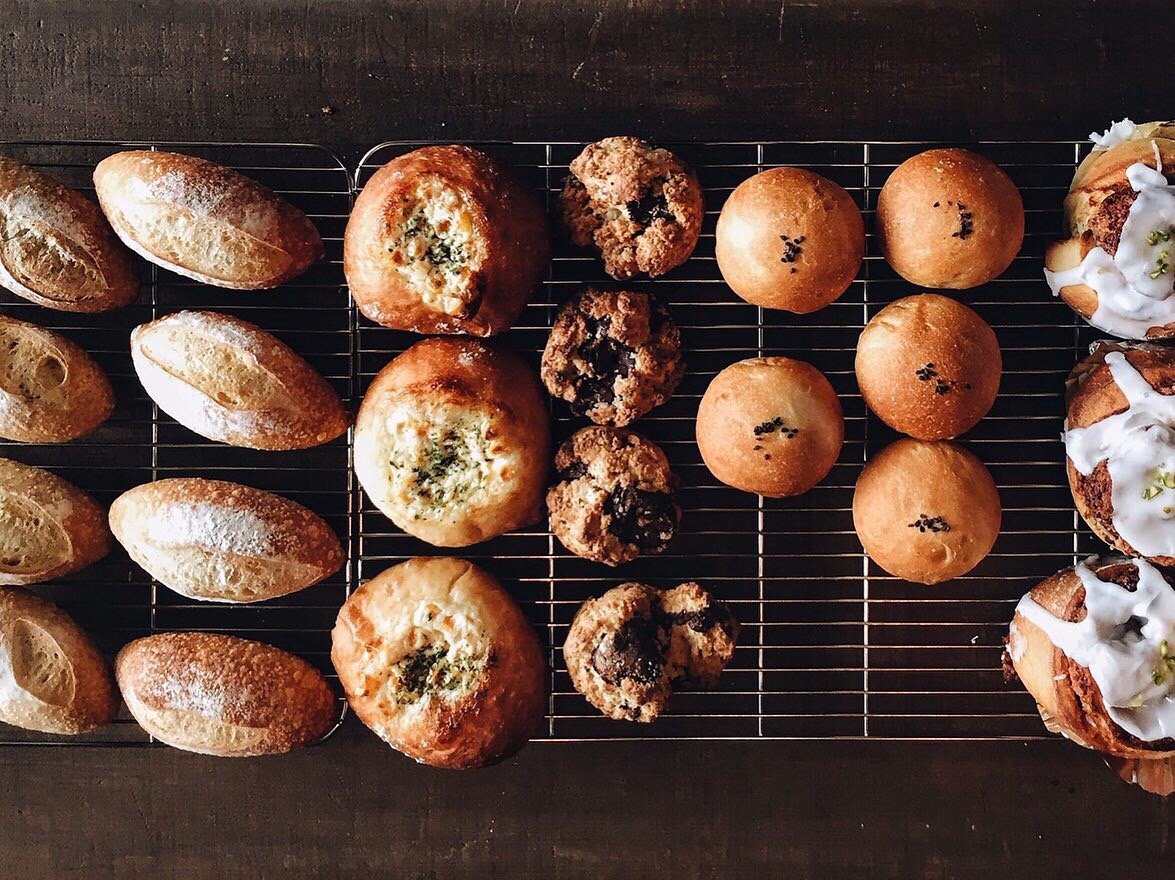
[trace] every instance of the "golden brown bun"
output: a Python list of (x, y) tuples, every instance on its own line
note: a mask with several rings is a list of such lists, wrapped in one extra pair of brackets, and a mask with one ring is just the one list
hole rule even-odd
[[(514, 323), (548, 269), (550, 238), (546, 214), (536, 195), (519, 182), (511, 172), (482, 152), (463, 146), (430, 146), (400, 156), (378, 170), (357, 197), (344, 238), (344, 268), (355, 304), (366, 317), (385, 326), (422, 333), (459, 333), (484, 337), (504, 331)], [(391, 250), (403, 225), (405, 205), (415, 204), (417, 187), (430, 181), (440, 182), (458, 193), (463, 209), (468, 212), (470, 230), (480, 262), (456, 299), (445, 309), (424, 302), (418, 289), (396, 267)]]
[(80, 194), (39, 171), (8, 158), (0, 157), (0, 285), (39, 305), (68, 312), (101, 312), (122, 307), (135, 300), (139, 289), (138, 270), (129, 252), (122, 246), (97, 206)]
[(877, 234), (884, 256), (897, 273), (914, 284), (933, 288), (966, 289), (989, 282), (1004, 272), (1019, 252), (1023, 241), (1025, 218), (1020, 192), (1005, 172), (986, 158), (963, 149), (932, 149), (909, 158), (893, 171), (878, 196), (876, 211)]
[(859, 339), (855, 362), (856, 377), (865, 403), (891, 428), (921, 440), (951, 439), (971, 429), (991, 409), (998, 392), (1002, 368), (999, 342), (989, 325), (970, 308), (950, 298), (936, 294), (923, 294), (901, 298), (882, 309), (866, 326)]
[(848, 193), (836, 183), (813, 172), (801, 168), (783, 167), (763, 171), (742, 182), (725, 202), (717, 222), (715, 254), (724, 279), (736, 294), (752, 304), (799, 313), (812, 313), (837, 299), (849, 286), (859, 270), (864, 252), (864, 226), (859, 208)]
[[(1099, 689), (1088, 669), (1074, 662), (1052, 643), (1047, 634), (1033, 623), (1017, 613), (1014, 617), (1009, 642), (1009, 654), (1016, 673), (1036, 702), (1046, 725), (1082, 745), (1101, 752), (1118, 756), (1152, 758), (1175, 753), (1175, 739), (1144, 742), (1118, 726), (1108, 715)], [(1070, 567), (1044, 580), (1030, 591), (1032, 598), (1057, 619), (1074, 622), (1085, 618), (1085, 589), (1074, 569)], [(1103, 580), (1132, 587), (1137, 581), (1137, 567), (1123, 559), (1099, 560), (1090, 567)]]
[(110, 722), (116, 713), (118, 701), (113, 679), (102, 655), (89, 638), (68, 615), (56, 606), (32, 593), (17, 587), (3, 586), (0, 590), (0, 721), (26, 729), (56, 734), (75, 735), (101, 727)]
[(307, 744), (325, 735), (339, 717), (334, 694), (322, 675), (302, 659), (270, 645), (216, 633), (174, 632), (137, 639), (120, 650), (115, 663), (117, 680), (128, 709), (146, 732), (167, 744), (186, 751), (226, 757), (245, 757), (283, 753)]
[(324, 520), (303, 506), (282, 497), (231, 482), (193, 478), (164, 479), (135, 487), (115, 500), (108, 515), (113, 533), (134, 560), (164, 585), (189, 598), (218, 602), (247, 603), (274, 598), (309, 587), (341, 569), (346, 557), (338, 538)]
[(547, 404), (532, 369), (515, 353), (477, 340), (439, 337), (418, 342), (389, 363), (374, 379), (359, 408), (354, 437), (354, 472), (373, 503), (404, 531), (437, 546), (457, 547), (473, 544), (536, 521), (540, 515), (550, 458), (550, 431)]
[(80, 570), (102, 558), (109, 552), (111, 541), (104, 511), (89, 495), (52, 473), (0, 457), (0, 584), (30, 584), (44, 581)]
[(868, 556), (884, 570), (904, 580), (932, 585), (969, 573), (990, 551), (1000, 531), (1001, 506), (997, 488), (988, 470), (974, 455), (954, 443), (902, 439), (891, 444), (866, 463), (857, 482), (853, 502), (853, 524)]
[(201, 158), (162, 151), (126, 151), (109, 156), (95, 167), (94, 180), (101, 208), (124, 243), (147, 260), (195, 280), (220, 287), (247, 290), (272, 288), (302, 273), (325, 254), (321, 237), (306, 215), (267, 188), (233, 170)]
[(0, 315), (0, 436), (15, 441), (37, 443), (63, 443), (89, 433), (109, 417), (115, 404), (112, 388), (106, 374), (90, 355), (64, 336), (31, 323)]
[(785, 357), (750, 358), (728, 366), (712, 380), (702, 398), (697, 415), (696, 438), (704, 462), (717, 479), (736, 488), (771, 497), (793, 496), (807, 491), (826, 476), (838, 458), (844, 439), (844, 419), (839, 399), (826, 378), (812, 365)]
[(361, 586), (341, 608), (332, 636), (332, 659), (351, 706), (362, 721), (393, 747), (423, 764), (464, 770), (495, 763), (517, 752), (537, 730), (544, 716), (545, 672), (543, 654), (534, 631), (514, 601), (489, 573), (462, 559), (417, 557), (387, 570)]
[(339, 397), (327, 381), (291, 348), (258, 326), (231, 316), (205, 311), (182, 311), (137, 327), (131, 334), (132, 361), (143, 387), (161, 409), (185, 427), (209, 439), (255, 449), (282, 450), (309, 448), (331, 441), (345, 431), (350, 419)]

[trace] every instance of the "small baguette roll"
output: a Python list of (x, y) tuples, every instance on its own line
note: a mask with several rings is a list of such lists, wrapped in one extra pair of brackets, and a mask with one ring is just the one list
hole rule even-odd
[(270, 645), (216, 633), (179, 632), (155, 635), (133, 641), (119, 652), (115, 665), (117, 681), (129, 711), (148, 733), (174, 748), (203, 754), (227, 757), (247, 757), (288, 752), (326, 735), (338, 717), (334, 694), (322, 675), (304, 660)]
[(111, 722), (117, 710), (118, 701), (113, 679), (102, 655), (90, 639), (67, 614), (55, 605), (20, 587), (2, 586), (0, 590), (0, 721), (26, 729), (55, 734), (75, 735), (93, 730)]
[(104, 510), (89, 495), (52, 473), (0, 457), (0, 584), (29, 584), (43, 581), (79, 570), (102, 558), (109, 552), (111, 541)]
[(350, 420), (338, 395), (324, 378), (288, 346), (256, 325), (233, 317), (206, 311), (182, 311), (137, 327), (131, 334), (132, 361), (143, 387), (161, 409), (185, 427), (204, 437), (233, 445), (266, 450), (306, 449), (328, 442), (346, 431)]
[(200, 282), (226, 288), (248, 290), (272, 288), (304, 272), (325, 253), (321, 238), (309, 217), (269, 189), (231, 169), (200, 158), (167, 152), (131, 151), (114, 154), (99, 163), (93, 175), (100, 204), (120, 238), (145, 259)]
[(114, 394), (105, 373), (89, 354), (64, 336), (31, 323), (0, 315), (0, 437), (21, 442), (40, 443), (63, 443), (88, 433), (107, 420), (114, 407)]
[(126, 492), (112, 504), (109, 516), (112, 530), (131, 558), (167, 587), (193, 599), (231, 603), (252, 603), (289, 594), (313, 585), (339, 570), (346, 559), (341, 543), (326, 522), (310, 510), (288, 499), (236, 483), (196, 478), (172, 478), (141, 485)]
[(72, 312), (101, 312), (123, 307), (135, 299), (139, 288), (138, 272), (130, 253), (121, 245), (98, 207), (80, 194), (39, 171), (9, 158), (0, 157), (0, 284), (20, 296), (45, 307)]

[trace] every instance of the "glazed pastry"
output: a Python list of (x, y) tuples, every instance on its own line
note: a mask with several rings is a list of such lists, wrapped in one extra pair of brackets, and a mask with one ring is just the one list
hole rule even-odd
[(704, 213), (702, 189), (692, 170), (669, 150), (654, 147), (636, 137), (611, 137), (589, 145), (570, 164), (571, 175), (566, 179), (561, 197), (562, 219), (574, 244), (580, 247), (595, 247), (602, 255), (607, 273), (620, 281), (643, 273), (656, 278), (686, 261), (694, 250), (700, 234)]
[(542, 356), (541, 376), (551, 396), (567, 401), (572, 411), (602, 425), (625, 426), (668, 400), (685, 372), (679, 332), (667, 309), (649, 293), (622, 291), (601, 291), (587, 288), (561, 306)]
[(593, 426), (579, 430), (559, 448), (554, 461), (558, 480), (546, 494), (551, 530), (565, 548), (582, 557), (615, 566), (642, 555), (662, 553), (676, 533), (682, 512), (674, 497), (679, 483), (661, 449), (648, 439), (630, 430)]

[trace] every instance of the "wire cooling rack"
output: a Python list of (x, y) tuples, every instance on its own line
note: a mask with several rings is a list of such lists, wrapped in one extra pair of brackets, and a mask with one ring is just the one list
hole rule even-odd
[[(635, 738), (756, 739), (1032, 739), (1046, 735), (1029, 696), (1002, 681), (1000, 651), (1015, 601), (1034, 583), (1100, 546), (1078, 520), (1065, 482), (1061, 428), (1064, 377), (1094, 334), (1048, 291), (1041, 274), (1043, 249), (1061, 231), (1061, 202), (1084, 145), (1068, 142), (985, 142), (974, 147), (1003, 166), (1021, 189), (1028, 213), (1023, 253), (999, 281), (957, 295), (992, 323), (1003, 347), (1005, 374), (995, 409), (962, 441), (990, 467), (1004, 502), (1003, 531), (991, 555), (968, 576), (936, 587), (908, 584), (887, 575), (865, 557), (852, 529), (851, 491), (864, 460), (896, 436), (864, 408), (853, 377), (855, 340), (867, 320), (889, 301), (916, 291), (885, 265), (871, 236), (860, 277), (837, 303), (806, 317), (764, 310), (739, 301), (723, 284), (713, 257), (716, 215), (729, 192), (749, 175), (776, 165), (804, 165), (837, 181), (857, 199), (870, 231), (876, 195), (895, 165), (932, 144), (880, 142), (668, 144), (696, 168), (705, 190), (707, 213), (699, 248), (687, 263), (657, 281), (613, 282), (596, 258), (557, 240), (550, 275), (517, 325), (501, 339), (536, 365), (557, 306), (583, 284), (657, 290), (681, 327), (689, 372), (672, 400), (633, 425), (661, 445), (683, 482), (681, 532), (666, 553), (613, 569), (571, 556), (540, 524), (468, 549), (441, 551), (404, 534), (373, 508), (350, 477), (348, 439), (303, 452), (262, 453), (211, 444), (179, 427), (146, 398), (131, 369), (126, 335), (138, 323), (181, 308), (212, 308), (237, 314), (274, 332), (308, 358), (354, 406), (378, 369), (419, 338), (355, 317), (341, 272), (341, 237), (354, 192), (380, 165), (422, 143), (390, 142), (369, 150), (352, 176), (334, 155), (311, 145), (156, 144), (231, 165), (274, 188), (310, 214), (326, 241), (327, 260), (275, 292), (245, 293), (217, 290), (147, 266), (138, 303), (104, 316), (67, 315), (0, 292), (4, 312), (61, 330), (92, 352), (110, 373), (119, 400), (115, 416), (93, 435), (65, 446), (4, 445), (1, 454), (54, 470), (107, 503), (133, 485), (163, 476), (204, 475), (243, 482), (292, 497), (326, 517), (349, 547), (349, 565), (323, 585), (255, 607), (196, 604), (154, 583), (118, 550), (97, 566), (37, 590), (66, 606), (111, 655), (131, 638), (166, 629), (208, 629), (243, 635), (294, 650), (329, 674), (329, 633), (338, 607), (353, 585), (412, 555), (445, 553), (470, 558), (499, 575), (548, 645), (551, 685), (546, 741)], [(744, 626), (735, 657), (716, 690), (677, 692), (664, 715), (651, 727), (604, 719), (572, 689), (559, 649), (580, 602), (628, 579), (666, 586), (696, 579), (730, 604)], [(827, 374), (845, 404), (846, 440), (840, 462), (819, 486), (797, 499), (761, 499), (720, 485), (708, 474), (693, 443), (693, 417), (706, 384), (725, 365), (755, 355), (786, 355), (808, 360)], [(572, 143), (490, 143), (474, 145), (508, 162), (552, 203), (581, 144)], [(22, 143), (2, 149), (89, 193), (92, 165), (111, 152), (144, 144)], [(75, 743), (140, 743), (148, 739), (125, 715), (122, 721)], [(585, 423), (557, 402), (552, 405), (557, 443)], [(55, 738), (0, 728), (0, 742), (60, 742)]]

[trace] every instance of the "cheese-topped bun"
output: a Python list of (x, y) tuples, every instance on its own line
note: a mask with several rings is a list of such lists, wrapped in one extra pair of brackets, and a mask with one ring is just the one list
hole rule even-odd
[(332, 660), (349, 702), (360, 719), (393, 747), (423, 764), (463, 770), (495, 763), (517, 752), (538, 729), (544, 716), (546, 672), (538, 638), (515, 602), (489, 573), (462, 559), (418, 557), (389, 569), (362, 585), (342, 606), (332, 636)]
[(855, 363), (857, 381), (866, 404), (890, 427), (921, 440), (951, 439), (971, 429), (991, 409), (998, 392), (1002, 369), (1001, 352), (996, 336), (988, 324), (970, 308), (944, 295), (923, 294), (901, 298), (882, 309), (866, 326), (858, 341)]
[(167, 587), (193, 599), (235, 603), (256, 602), (285, 595), (313, 585), (341, 569), (346, 557), (338, 538), (326, 522), (307, 508), (277, 495), (230, 482), (192, 478), (173, 478), (140, 485), (123, 494), (112, 504), (109, 515), (112, 530), (131, 558)]
[(842, 295), (858, 273), (864, 254), (865, 238), (861, 211), (847, 191), (831, 180), (802, 168), (782, 167), (761, 172), (740, 183), (724, 204), (717, 222), (715, 253), (724, 280), (739, 297), (758, 306), (808, 314), (826, 306)]
[(1050, 246), (1045, 254), (1046, 278), (1052, 290), (1095, 327), (1119, 337), (1134, 339), (1175, 337), (1175, 185), (1175, 122), (1136, 125), (1128, 119), (1115, 123), (1101, 135), (1091, 133), (1094, 149), (1079, 166), (1064, 205), (1069, 238)]
[(323, 737), (339, 719), (335, 696), (325, 678), (307, 662), (274, 646), (217, 633), (173, 632), (141, 638), (122, 648), (115, 661), (116, 677), (128, 710), (147, 733), (169, 745), (190, 752), (226, 757), (245, 757), (284, 753)]
[(109, 156), (95, 167), (94, 180), (100, 205), (122, 241), (148, 261), (212, 286), (246, 290), (272, 288), (302, 273), (325, 254), (320, 234), (306, 215), (266, 187), (233, 170), (201, 158), (163, 151), (126, 151)]
[(989, 553), (1000, 531), (1001, 505), (996, 485), (986, 467), (972, 454), (954, 443), (901, 439), (887, 447), (867, 462), (857, 481), (853, 502), (853, 524), (868, 556), (884, 570), (906, 580), (929, 585), (946, 581), (969, 572)]
[(58, 443), (69, 441), (92, 431), (109, 417), (115, 404), (112, 388), (106, 374), (90, 355), (64, 336), (31, 323), (0, 315), (0, 437), (21, 442)]
[(391, 361), (374, 379), (363, 400), (355, 423), (354, 456), (356, 475), (373, 503), (404, 531), (437, 546), (467, 546), (538, 520), (550, 458), (550, 427), (547, 407), (534, 373), (517, 354), (473, 339), (433, 338), (418, 343)]
[(696, 422), (696, 438), (704, 462), (716, 479), (741, 490), (771, 497), (793, 496), (807, 491), (826, 476), (838, 458), (844, 439), (844, 419), (840, 401), (827, 379), (811, 364), (784, 357), (768, 357), (743, 360), (725, 368), (713, 379), (701, 399)]
[(234, 317), (207, 311), (177, 312), (136, 328), (131, 335), (131, 357), (142, 386), (161, 409), (185, 427), (202, 436), (236, 446), (270, 450), (303, 449), (327, 443), (346, 431), (350, 419), (337, 393), (324, 378), (288, 346), (258, 326)]
[(359, 193), (347, 226), (344, 243), (344, 268), (355, 304), (366, 317), (385, 326), (417, 332), (488, 336), (510, 328), (548, 269), (550, 238), (545, 211), (539, 199), (504, 166), (483, 153), (465, 146), (430, 146), (400, 156), (378, 170)]
[(26, 729), (55, 734), (74, 735), (87, 732), (105, 725), (113, 719), (118, 705), (117, 693), (108, 667), (97, 647), (69, 616), (55, 605), (19, 587), (1, 586), (0, 591), (0, 721)]
[(80, 194), (41, 172), (9, 158), (0, 158), (0, 285), (41, 306), (69, 312), (101, 312), (122, 307), (136, 299), (140, 278), (131, 254), (123, 247), (97, 206)]
[(77, 571), (99, 560), (109, 552), (111, 543), (105, 512), (89, 495), (52, 473), (0, 457), (0, 584), (28, 584), (41, 582)]
[(1017, 187), (1000, 167), (984, 157), (960, 148), (927, 150), (903, 162), (891, 174), (879, 194), (876, 209), (876, 231), (883, 255), (896, 272), (916, 285), (934, 288), (965, 289), (987, 283), (1002, 274), (1012, 263), (1023, 243), (1025, 220), (1023, 202)]

